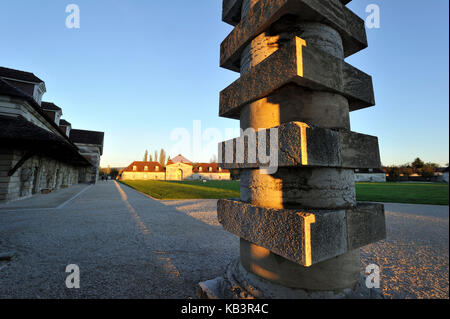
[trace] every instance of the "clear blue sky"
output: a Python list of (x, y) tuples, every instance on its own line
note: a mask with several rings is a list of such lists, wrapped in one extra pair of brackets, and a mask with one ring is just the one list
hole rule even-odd
[[(47, 83), (47, 92), (43, 100), (51, 101), (63, 107), (64, 117), (77, 128), (105, 131), (105, 150), (101, 165), (125, 166), (134, 160), (141, 160), (146, 148), (152, 153), (163, 147), (169, 151), (175, 142), (169, 138), (174, 128), (185, 128), (192, 132), (193, 120), (202, 120), (202, 128), (217, 128), (225, 134), (225, 128), (239, 128), (238, 121), (218, 118), (218, 93), (237, 78), (238, 74), (219, 68), (219, 44), (233, 28), (221, 21), (221, 0), (169, 1), (107, 0), (39, 0), (1, 0), (0, 5), (0, 65), (33, 72)], [(371, 3), (378, 4), (381, 10), (381, 28), (368, 30), (369, 48), (347, 59), (350, 63), (373, 76), (377, 103), (375, 107), (352, 113), (352, 130), (379, 137), (383, 164), (399, 164), (412, 161), (416, 157), (443, 165), (448, 163), (449, 145), (449, 73), (449, 4), (448, 0), (353, 0), (349, 7), (365, 19), (365, 7)], [(81, 29), (66, 29), (66, 4), (77, 3), (81, 11)], [(199, 161), (208, 161), (212, 155), (185, 154)]]

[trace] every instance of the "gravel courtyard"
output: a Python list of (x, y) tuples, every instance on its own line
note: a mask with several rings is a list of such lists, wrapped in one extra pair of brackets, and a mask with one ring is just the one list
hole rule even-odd
[[(157, 201), (115, 182), (101, 182), (94, 186), (79, 185), (48, 195), (40, 195), (24, 201), (0, 205), (0, 257), (3, 253), (14, 252), (12, 261), (0, 261), (0, 298), (187, 298), (194, 297), (197, 282), (215, 278), (223, 273), (229, 261), (238, 256), (238, 238), (224, 231), (218, 223), (216, 217), (216, 200)], [(362, 249), (362, 272), (367, 264), (376, 263), (381, 267), (383, 290), (388, 297), (401, 298), (449, 298), (449, 206), (434, 206), (386, 204), (388, 229), (388, 240)], [(66, 289), (66, 267), (69, 263), (79, 265), (81, 274), (81, 289)]]

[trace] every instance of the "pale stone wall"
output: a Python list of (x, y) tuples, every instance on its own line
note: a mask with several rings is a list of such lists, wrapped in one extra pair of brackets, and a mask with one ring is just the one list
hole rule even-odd
[[(13, 186), (19, 182), (19, 176), (20, 175), (16, 174), (10, 177), (8, 175), (8, 171), (12, 168), (12, 163), (16, 163), (18, 160), (16, 154), (11, 150), (0, 149), (0, 201), (5, 201), (18, 195), (18, 190)], [(16, 194), (12, 194), (13, 191)]]
[(35, 194), (43, 192), (49, 192), (63, 188), (66, 188), (78, 183), (80, 179), (83, 183), (83, 177), (79, 175), (85, 169), (72, 166), (47, 157), (38, 156), (34, 156), (26, 161), (12, 176), (8, 177), (8, 171), (16, 165), (20, 160), (24, 153), (23, 151), (15, 150), (10, 150), (0, 149), (0, 201), (10, 201), (27, 198)]
[(88, 182), (95, 183), (98, 181), (99, 175), (99, 170), (101, 155), (101, 147), (98, 145), (85, 144), (75, 143), (75, 144), (80, 150), (81, 154), (89, 159), (93, 165), (93, 167), (89, 170), (87, 180)]
[(230, 173), (194, 173), (191, 177), (190, 179), (195, 180), (231, 180), (231, 176)]
[(123, 172), (122, 175), (121, 180), (165, 180), (165, 173), (163, 172)]
[(355, 176), (355, 181), (358, 182), (386, 182), (386, 175), (383, 173), (356, 173)]
[(191, 178), (193, 174), (193, 169), (192, 165), (190, 165), (182, 163), (174, 163), (176, 164), (168, 165), (166, 168), (166, 180), (182, 180), (191, 179)]
[(179, 167), (176, 163), (175, 165), (170, 165), (168, 177), (167, 177), (165, 172), (123, 172), (120, 180), (164, 180), (173, 181), (180, 180), (181, 176), (176, 173), (180, 168), (183, 172), (183, 180), (231, 180), (230, 173), (192, 173), (192, 169), (189, 169), (188, 165)]

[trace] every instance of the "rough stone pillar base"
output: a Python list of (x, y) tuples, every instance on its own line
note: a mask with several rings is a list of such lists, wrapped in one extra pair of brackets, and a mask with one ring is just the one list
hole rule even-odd
[(302, 289), (294, 289), (272, 283), (246, 271), (238, 259), (231, 263), (228, 267), (225, 275), (209, 281), (199, 283), (197, 293), (197, 298), (202, 299), (384, 299), (381, 289), (370, 289), (365, 286), (365, 278), (361, 277), (360, 282), (352, 289), (346, 289), (334, 291), (310, 291)]

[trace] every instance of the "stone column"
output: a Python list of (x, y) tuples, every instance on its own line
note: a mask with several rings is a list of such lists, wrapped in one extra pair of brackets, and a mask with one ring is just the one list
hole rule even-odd
[[(241, 173), (241, 201), (221, 200), (218, 204), (218, 217), (224, 228), (241, 238), (240, 261), (231, 265), (225, 280), (252, 296), (265, 298), (316, 297), (347, 297), (363, 290), (360, 284), (360, 247), (385, 238), (384, 208), (380, 205), (360, 205), (356, 202), (354, 168), (376, 168), (381, 166), (377, 138), (350, 132), (349, 112), (374, 105), (372, 82), (369, 76), (345, 63), (344, 58), (366, 47), (364, 22), (345, 7), (344, 0), (317, 0), (313, 1), (291, 0), (276, 1), (264, 0), (224, 0), (224, 20), (236, 26), (221, 46), (221, 66), (241, 73), (241, 78), (221, 92), (220, 116), (239, 119), (243, 130), (254, 129), (257, 143), (252, 143), (247, 135), (219, 145), (219, 160), (224, 168), (239, 168)], [(275, 145), (278, 156), (276, 172), (268, 174), (266, 164), (259, 160), (261, 149), (269, 153)], [(260, 142), (259, 137), (270, 130), (277, 132), (274, 143)], [(258, 160), (252, 163), (249, 154), (258, 153)], [(210, 294), (215, 289), (200, 284)]]

